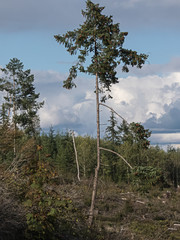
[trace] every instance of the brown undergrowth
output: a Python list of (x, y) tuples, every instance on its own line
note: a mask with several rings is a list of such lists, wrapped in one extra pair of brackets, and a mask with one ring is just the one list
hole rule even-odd
[[(138, 240), (157, 240), (162, 239), (172, 240), (180, 239), (180, 193), (178, 189), (170, 188), (161, 190), (157, 187), (153, 187), (150, 191), (143, 194), (134, 190), (130, 184), (117, 184), (101, 179), (99, 180), (93, 230), (87, 229), (87, 223), (91, 198), (92, 180), (82, 179), (81, 182), (72, 178), (65, 178), (57, 173), (45, 169), (50, 169), (48, 164), (42, 165), (42, 162), (34, 173), (34, 177), (35, 183), (31, 177), (28, 184), (28, 178), (22, 179), (22, 175), (15, 175), (16, 185), (12, 185), (9, 176), (7, 179), (7, 173), (2, 167), (1, 171), (0, 197), (0, 240), (17, 240), (26, 239), (26, 232), (33, 224), (28, 225), (27, 216), (34, 217), (44, 217), (45, 221), (48, 214), (50, 219), (55, 218), (52, 222), (57, 226), (53, 226), (54, 239), (69, 240), (91, 239), (104, 240), (129, 240), (133, 239)], [(44, 183), (40, 182), (38, 174), (45, 176), (48, 175), (50, 179)], [(65, 214), (66, 210), (69, 212), (68, 218), (62, 218)], [(27, 184), (27, 189), (22, 191), (21, 187)], [(63, 213), (61, 210), (62, 204), (66, 204), (63, 207)], [(20, 198), (18, 198), (18, 191), (20, 191)], [(68, 208), (66, 200), (70, 203)], [(15, 186), (20, 186), (17, 190)], [(41, 235), (36, 239), (41, 239)], [(45, 235), (43, 239), (48, 239)], [(45, 226), (42, 223), (41, 227)], [(40, 215), (41, 209), (43, 210)]]

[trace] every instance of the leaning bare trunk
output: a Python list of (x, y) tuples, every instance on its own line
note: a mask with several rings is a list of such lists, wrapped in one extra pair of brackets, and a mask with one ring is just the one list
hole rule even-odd
[(74, 131), (72, 131), (72, 135), (73, 143), (75, 154), (76, 159), (77, 173), (77, 177), (80, 182), (80, 175), (79, 164), (78, 159), (76, 146), (75, 142)]
[(100, 165), (100, 128), (99, 111), (99, 93), (98, 80), (98, 76), (96, 72), (96, 100), (97, 118), (97, 165), (95, 169), (95, 174), (94, 178), (92, 194), (91, 205), (89, 213), (89, 226), (91, 227), (93, 221), (94, 213), (95, 200), (97, 191), (98, 176)]

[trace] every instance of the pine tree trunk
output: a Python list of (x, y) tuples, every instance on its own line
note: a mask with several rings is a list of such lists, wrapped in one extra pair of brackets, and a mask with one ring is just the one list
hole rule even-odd
[(94, 178), (92, 194), (91, 205), (89, 215), (89, 226), (91, 227), (93, 220), (94, 214), (95, 200), (97, 191), (98, 175), (100, 167), (100, 128), (99, 105), (99, 93), (98, 80), (98, 76), (96, 72), (96, 100), (97, 118), (97, 165), (95, 169), (95, 174)]

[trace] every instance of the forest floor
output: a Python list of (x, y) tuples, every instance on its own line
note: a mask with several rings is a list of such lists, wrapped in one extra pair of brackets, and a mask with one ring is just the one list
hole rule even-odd
[[(174, 239), (172, 240), (180, 239), (180, 193), (179, 189), (169, 188), (161, 190), (156, 187), (152, 188), (148, 193), (141, 193), (132, 190), (132, 188), (128, 185), (119, 185), (108, 181), (99, 180), (97, 196), (96, 200), (94, 226), (105, 235), (105, 239), (120, 240), (132, 240), (130, 239), (139, 240), (145, 240)], [(87, 216), (91, 201), (92, 181), (86, 180), (79, 182), (73, 182), (68, 184), (64, 182), (60, 186), (56, 185), (56, 190), (60, 194), (64, 194), (71, 198), (76, 207)]]
[[(94, 227), (102, 237), (101, 239), (108, 240), (157, 240), (164, 239), (173, 240), (180, 239), (180, 193), (179, 189), (169, 188), (161, 190), (157, 187), (153, 187), (148, 193), (141, 193), (132, 189), (130, 185), (115, 184), (110, 181), (106, 181), (99, 179), (97, 196), (96, 200), (95, 209)], [(7, 239), (3, 238), (1, 234), (7, 225), (10, 230), (11, 228), (13, 234), (17, 234), (22, 231), (26, 224), (23, 209), (16, 200), (12, 197), (12, 193), (9, 194), (2, 174), (0, 181), (0, 240), (15, 239), (10, 232)], [(66, 179), (58, 177), (53, 184), (46, 186), (48, 188), (56, 192), (60, 196), (64, 196), (71, 199), (74, 206), (85, 217), (85, 221), (88, 221), (88, 214), (91, 201), (92, 180), (82, 180), (81, 182)], [(18, 239), (22, 239), (20, 235)]]

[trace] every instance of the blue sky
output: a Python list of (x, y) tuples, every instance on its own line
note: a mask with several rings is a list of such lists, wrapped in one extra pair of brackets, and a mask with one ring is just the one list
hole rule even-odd
[[(95, 136), (96, 128), (94, 85), (94, 79), (84, 75), (79, 75), (76, 81), (77, 88), (69, 91), (62, 88), (62, 81), (68, 76), (68, 70), (77, 57), (69, 55), (63, 46), (59, 45), (52, 36), (56, 34), (62, 34), (69, 30), (73, 30), (83, 23), (83, 18), (80, 11), (85, 8), (85, 0), (1, 0), (0, 15), (0, 66), (5, 67), (11, 58), (15, 57), (19, 59), (24, 63), (25, 69), (30, 68), (35, 76), (35, 81), (37, 92), (40, 92), (41, 99), (45, 100), (45, 107), (40, 111), (41, 125), (42, 128), (48, 128), (52, 125), (57, 129), (62, 130), (70, 128), (81, 134), (87, 134)], [(105, 7), (104, 14), (112, 15), (115, 23), (120, 23), (120, 30), (129, 32), (125, 42), (124, 47), (131, 49), (136, 50), (140, 53), (145, 53), (149, 55), (148, 61), (141, 70), (133, 69), (126, 75), (121, 73), (120, 66), (118, 70), (119, 83), (112, 87), (113, 100), (106, 102), (130, 122), (135, 121), (140, 122), (152, 131), (151, 143), (156, 144), (173, 144), (177, 146), (180, 142), (180, 49), (179, 45), (180, 41), (180, 0), (100, 0), (95, 2)], [(101, 123), (106, 124), (109, 117), (109, 111), (103, 108), (101, 112)], [(104, 135), (104, 126), (101, 131)]]

